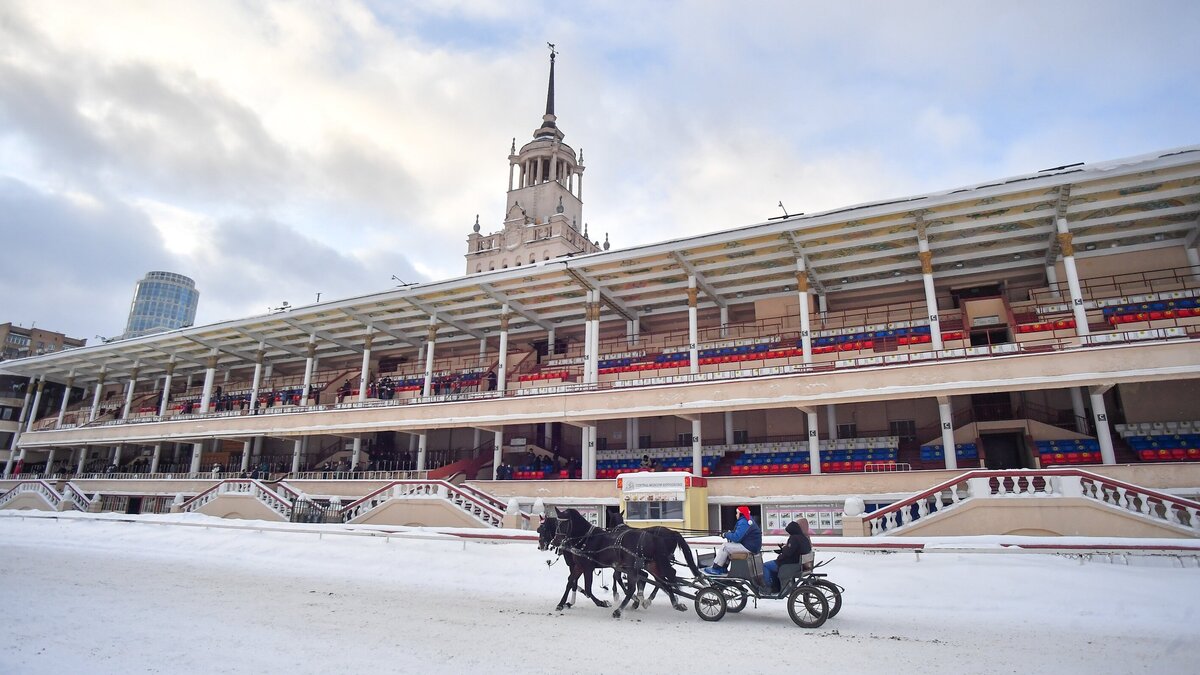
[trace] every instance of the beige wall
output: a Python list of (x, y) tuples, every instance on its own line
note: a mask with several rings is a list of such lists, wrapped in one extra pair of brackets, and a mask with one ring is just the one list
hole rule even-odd
[(441, 498), (413, 498), (409, 497), (390, 501), (373, 510), (361, 519), (352, 522), (360, 524), (424, 527), (428, 526), (451, 527), (485, 527), (481, 522)]
[(221, 518), (286, 522), (286, 518), (269, 508), (252, 495), (232, 493), (224, 493), (201, 507), (197, 510), (202, 514)]
[(1147, 383), (1134, 383), (1118, 385), (1121, 399), (1127, 422), (1186, 421), (1200, 420), (1200, 381), (1193, 380)]

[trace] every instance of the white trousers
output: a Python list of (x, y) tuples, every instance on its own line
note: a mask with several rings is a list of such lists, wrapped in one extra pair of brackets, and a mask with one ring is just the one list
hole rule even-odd
[(749, 553), (748, 549), (738, 542), (726, 542), (717, 552), (715, 558), (714, 565), (718, 567), (724, 567), (729, 558), (731, 553)]

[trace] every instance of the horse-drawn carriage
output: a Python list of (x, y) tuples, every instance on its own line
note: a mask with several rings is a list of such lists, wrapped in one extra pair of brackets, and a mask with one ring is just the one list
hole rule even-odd
[[(578, 589), (578, 581), (583, 578), (585, 594), (599, 607), (612, 606), (591, 593), (592, 574), (598, 569), (612, 568), (614, 603), (619, 589), (625, 591), (625, 597), (612, 616), (619, 617), (627, 604), (634, 600), (635, 607), (647, 606), (660, 589), (666, 592), (674, 608), (682, 612), (687, 608), (676, 597), (692, 600), (697, 614), (706, 621), (719, 621), (727, 612), (736, 613), (745, 608), (749, 600), (786, 599), (790, 616), (798, 626), (815, 629), (840, 610), (842, 589), (805, 564), (784, 565), (779, 568), (779, 588), (768, 587), (763, 581), (761, 556), (757, 554), (732, 558), (731, 574), (712, 578), (702, 574), (686, 541), (677, 531), (661, 527), (635, 529), (622, 526), (610, 531), (591, 525), (575, 509), (564, 509), (545, 519), (539, 528), (539, 549), (558, 550), (569, 569), (569, 578), (558, 611), (568, 606), (567, 598)], [(681, 577), (676, 574), (673, 554), (679, 549), (694, 577)], [(643, 593), (646, 583), (655, 588), (648, 599)], [(702, 563), (710, 562), (711, 554), (700, 559)]]

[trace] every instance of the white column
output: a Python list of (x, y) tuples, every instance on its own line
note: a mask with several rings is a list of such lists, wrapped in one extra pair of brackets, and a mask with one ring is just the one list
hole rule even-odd
[(720, 337), (724, 338), (728, 337), (729, 312), (727, 306), (722, 306), (719, 308), (720, 312)]
[(810, 474), (816, 475), (821, 473), (820, 462), (820, 444), (818, 424), (818, 416), (814, 409), (804, 409), (806, 416), (807, 436), (810, 461)]
[(437, 328), (436, 316), (431, 316), (428, 328), (425, 356), (424, 385), (422, 391), (422, 396), (429, 397), (432, 389), (433, 367), (435, 355), (435, 347)]
[(1058, 286), (1057, 269), (1056, 265), (1053, 261), (1045, 267), (1047, 282), (1051, 292), (1051, 297), (1056, 298), (1061, 298), (1061, 292)]
[(203, 448), (203, 443), (194, 443), (192, 447), (192, 455), (190, 464), (189, 473), (194, 474), (200, 474), (200, 465)]
[(1071, 387), (1069, 390), (1071, 398), (1072, 408), (1075, 419), (1075, 425), (1077, 432), (1084, 434), (1088, 433), (1086, 413), (1082, 391), (1079, 387)]
[(1072, 307), (1076, 325), (1076, 334), (1082, 336), (1088, 336), (1090, 332), (1079, 279), (1074, 258), (1072, 235), (1068, 229), (1068, 224), (1065, 218), (1056, 219), (1060, 248), (1062, 252), (1064, 268), (1066, 272)]
[(583, 368), (583, 382), (587, 383), (591, 382), (591, 370), (590, 363), (594, 360), (596, 355), (591, 351), (593, 325), (591, 321), (591, 292), (588, 290), (585, 305), (584, 361)]
[(939, 396), (937, 399), (945, 468), (953, 470), (958, 468), (953, 426), (951, 403), (950, 397)]
[(597, 428), (595, 424), (584, 425), (584, 446), (583, 448), (585, 459), (583, 467), (583, 475), (586, 480), (596, 480), (596, 448)]
[(157, 473), (158, 471), (161, 457), (162, 443), (156, 443), (153, 447), (153, 451), (150, 469), (150, 473)]
[(487, 354), (487, 338), (485, 337), (481, 338), (479, 343), (478, 366), (481, 368), (487, 366), (486, 352)]
[(11, 440), (8, 459), (6, 460), (4, 472), (4, 477), (7, 478), (11, 475), (13, 465), (17, 452), (18, 443), (32, 396), (33, 392), (33, 381), (30, 379), (26, 389), (21, 409), (18, 418), (17, 428), (14, 432)]
[(692, 456), (693, 464), (692, 471), (695, 476), (703, 476), (703, 459), (701, 429), (701, 421), (698, 414), (691, 422), (692, 446)]
[(698, 351), (698, 293), (695, 275), (688, 275), (688, 317), (690, 373), (695, 374), (699, 373)]
[(126, 392), (122, 412), (122, 418), (128, 418), (131, 411), (132, 402), (135, 388), (137, 383), (138, 375), (138, 367), (135, 366), (131, 371), (131, 375), (126, 387)]
[(822, 322), (825, 320), (828, 310), (828, 300), (826, 294), (822, 293), (817, 296), (818, 302), (818, 315)]
[(36, 388), (32, 404), (29, 411), (24, 429), (26, 431), (30, 431), (36, 421), (42, 395), (45, 383), (45, 377), (43, 374), (39, 379)]
[(216, 365), (218, 356), (210, 356), (207, 360), (204, 383), (200, 405), (200, 414), (207, 414), (209, 411), (209, 406), (211, 402), (211, 396), (214, 383)]
[(55, 459), (57, 448), (51, 447), (49, 450), (48, 455), (43, 473), (43, 476), (47, 476), (51, 475), (52, 469)]
[(497, 371), (497, 391), (503, 392), (507, 390), (507, 362), (508, 342), (509, 306), (506, 302), (502, 307), (500, 321), (499, 347)]
[(731, 445), (734, 443), (734, 420), (732, 411), (726, 411), (724, 414), (724, 423), (725, 445)]
[[(598, 289), (592, 292), (592, 347), (591, 352), (593, 357), (589, 362), (591, 370), (591, 382), (595, 384), (598, 380), (598, 367), (600, 351), (600, 316), (601, 312), (600, 299), (600, 295)], [(595, 432), (593, 429), (593, 441), (595, 438)], [(595, 458), (593, 453), (593, 464)]]
[(936, 351), (942, 350), (944, 345), (941, 334), (937, 299), (933, 276), (932, 259), (932, 254), (923, 226), (918, 235), (919, 256), (922, 269), (922, 279), (929, 323), (932, 348)]
[[(357, 399), (360, 403), (366, 400), (370, 374), (370, 365), (373, 342), (373, 334), (369, 333), (364, 338), (364, 348), (360, 371), (360, 380), (358, 389), (359, 393)], [(358, 466), (357, 456), (354, 461), (354, 466)], [(360, 443), (360, 439), (356, 438), (356, 443)]]
[(170, 403), (171, 387), (175, 365), (173, 358), (166, 366), (166, 375), (165, 375), (161, 398), (158, 410), (158, 414), (160, 417), (165, 415)]
[(303, 444), (301, 439), (295, 439), (293, 447), (293, 455), (291, 471), (294, 474), (299, 472), (301, 467), (301, 460)]
[(306, 406), (309, 389), (311, 385), (315, 364), (316, 346), (315, 342), (316, 338), (315, 334), (311, 334), (307, 347), (305, 372), (300, 397), (300, 404)]
[(498, 470), (503, 462), (503, 431), (495, 431), (493, 441), (494, 445), (493, 452), (493, 472), (492, 479), (496, 481), (498, 474)]
[(418, 440), (417, 451), (417, 458), (416, 471), (424, 471), (426, 467), (427, 447), (427, 433), (423, 431), (417, 435)]
[(93, 399), (89, 416), (89, 421), (93, 421), (96, 417), (98, 413), (100, 399), (102, 391), (104, 387), (104, 383), (106, 372), (104, 368), (102, 368), (99, 374), (98, 379), (95, 385), (95, 389), (93, 393)]
[(798, 297), (802, 353), (803, 363), (808, 364), (812, 362), (812, 343), (810, 319), (809, 286), (809, 280), (804, 257), (798, 257), (796, 263), (796, 277)]
[(1115, 453), (1110, 432), (1104, 399), (1104, 393), (1110, 387), (1089, 387), (1089, 396), (1092, 407), (1094, 424), (1096, 428), (1096, 436), (1101, 449), (1102, 463), (1110, 465), (1116, 463)]
[(582, 203), (583, 197), (583, 174), (579, 172), (578, 176), (577, 197)]
[(262, 383), (262, 378), (264, 353), (260, 344), (260, 349), (256, 354), (256, 358), (252, 381), (252, 385), (249, 396), (249, 409), (252, 415), (258, 404), (258, 393)]
[(1198, 251), (1196, 247), (1186, 247), (1185, 252), (1192, 275), (1194, 279), (1200, 279), (1200, 251)]
[(827, 420), (827, 434), (830, 441), (838, 440), (836, 406), (833, 404), (826, 404), (825, 408)]
[(513, 187), (513, 182), (515, 163), (510, 160), (510, 167), (506, 191), (512, 191)]
[(635, 418), (626, 418), (626, 427), (625, 431), (626, 439), (626, 449), (631, 451), (637, 449), (637, 440), (635, 436), (634, 425)]
[(548, 337), (547, 356), (554, 356), (556, 353), (556, 349), (555, 345), (556, 341), (556, 329), (552, 325), (548, 330)]
[(352, 471), (359, 466), (361, 459), (362, 437), (356, 436), (353, 440), (352, 446), (351, 469)]
[(252, 446), (252, 440), (247, 440), (243, 442), (243, 448), (240, 466), (240, 471), (245, 474), (248, 470)]
[(80, 454), (76, 470), (77, 474), (83, 473), (85, 467), (87, 456), (87, 446), (80, 447)]
[(64, 422), (66, 410), (69, 404), (69, 398), (74, 382), (74, 372), (72, 371), (66, 381), (57, 420), (57, 427), (61, 428)]

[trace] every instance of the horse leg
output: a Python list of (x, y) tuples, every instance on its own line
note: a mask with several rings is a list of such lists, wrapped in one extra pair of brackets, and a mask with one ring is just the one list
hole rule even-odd
[(665, 566), (669, 573), (664, 573), (664, 565), (657, 561), (653, 561), (647, 568), (651, 574), (653, 574), (660, 587), (666, 590), (669, 599), (674, 609), (678, 611), (686, 611), (688, 607), (679, 602), (674, 591), (675, 581), (675, 575), (673, 573), (673, 568), (668, 561)]
[(620, 618), (623, 610), (633, 597), (636, 584), (634, 578), (627, 573), (623, 574), (624, 580), (623, 585), (625, 592), (625, 598), (613, 613), (613, 618)]
[(585, 574), (584, 589), (584, 594), (593, 601), (596, 606), (601, 607), (609, 607), (612, 605), (608, 602), (600, 599), (595, 596), (592, 591), (593, 575), (590, 570)]
[(566, 587), (562, 597), (556, 608), (556, 611), (562, 611), (565, 607), (569, 607), (572, 605), (567, 603), (567, 599), (577, 587), (577, 581), (579, 573), (575, 567), (571, 567)]

